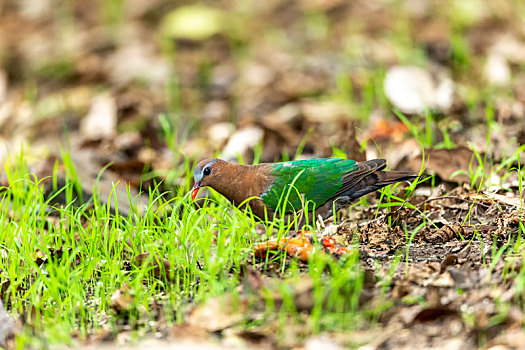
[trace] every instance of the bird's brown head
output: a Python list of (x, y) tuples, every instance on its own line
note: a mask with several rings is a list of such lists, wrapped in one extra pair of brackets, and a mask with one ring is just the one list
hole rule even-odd
[(220, 182), (223, 177), (221, 170), (224, 164), (228, 164), (224, 161), (219, 159), (206, 159), (199, 162), (195, 167), (193, 171), (193, 175), (195, 184), (191, 193), (191, 197), (193, 201), (197, 195), (200, 188), (202, 187), (209, 186), (214, 187), (213, 184)]

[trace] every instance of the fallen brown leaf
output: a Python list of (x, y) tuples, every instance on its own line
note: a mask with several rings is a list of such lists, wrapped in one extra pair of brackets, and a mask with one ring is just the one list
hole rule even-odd
[(170, 279), (171, 265), (167, 259), (153, 256), (149, 253), (143, 253), (136, 256), (134, 260), (135, 264), (139, 266), (146, 264), (149, 266), (153, 266), (153, 272), (155, 277), (158, 278), (166, 277), (168, 280)]
[(15, 329), (15, 325), (12, 319), (8, 316), (1, 300), (0, 301), (0, 347), (13, 348), (14, 344)]
[(134, 294), (130, 287), (127, 283), (123, 283), (120, 289), (116, 290), (112, 295), (110, 299), (112, 308), (119, 313), (126, 312), (130, 310), (133, 304), (134, 300)]
[(222, 296), (215, 297), (208, 299), (205, 303), (195, 306), (190, 313), (188, 320), (188, 324), (193, 327), (201, 328), (209, 332), (215, 332), (220, 331), (235, 325), (242, 321), (246, 317), (248, 304), (246, 300), (242, 298), (235, 298), (231, 295), (224, 295)]
[[(426, 171), (436, 174), (445, 181), (470, 183), (469, 170), (471, 166), (474, 170), (479, 165), (477, 159), (472, 151), (465, 147), (459, 147), (455, 149), (447, 149), (429, 150), (425, 152), (425, 159), (424, 163)], [(409, 165), (412, 170), (419, 171), (423, 160), (423, 156), (420, 152), (418, 155), (409, 160)], [(455, 173), (460, 171), (462, 173)]]

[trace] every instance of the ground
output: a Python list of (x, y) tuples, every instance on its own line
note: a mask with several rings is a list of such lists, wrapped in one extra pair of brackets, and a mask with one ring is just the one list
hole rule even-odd
[[(7, 0), (0, 3), (0, 215), (0, 346), (10, 348), (127, 348), (131, 347), (182, 348), (352, 348), (375, 349), (424, 348), (520, 348), (524, 342), (523, 173), (521, 165), (525, 136), (525, 6), (521, 1), (431, 0), (286, 1), (242, 2), (235, 1), (105, 0)], [(304, 231), (276, 220), (263, 226), (248, 213), (234, 208), (215, 191), (201, 191), (195, 203), (189, 197), (192, 166), (209, 156), (246, 164), (318, 157), (363, 159), (386, 158), (389, 169), (419, 172), (416, 182), (392, 186), (362, 199), (339, 214)]]

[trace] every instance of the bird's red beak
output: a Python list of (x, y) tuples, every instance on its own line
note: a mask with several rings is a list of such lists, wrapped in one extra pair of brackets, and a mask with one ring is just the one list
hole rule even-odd
[(199, 189), (200, 191), (201, 186), (201, 182), (200, 181), (196, 183), (195, 184), (191, 192), (191, 196), (192, 200), (195, 200), (196, 195), (197, 196)]

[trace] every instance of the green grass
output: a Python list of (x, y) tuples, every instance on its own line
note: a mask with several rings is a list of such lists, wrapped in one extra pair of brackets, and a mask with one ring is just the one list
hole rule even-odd
[[(243, 265), (253, 264), (252, 245), (276, 235), (287, 236), (289, 227), (276, 220), (267, 229), (267, 233), (260, 237), (256, 234), (253, 216), (231, 207), (221, 195), (213, 194), (206, 207), (195, 210), (188, 195), (189, 187), (179, 187), (172, 197), (160, 192), (160, 186), (150, 190), (146, 209), (141, 211), (131, 199), (129, 213), (124, 215), (113, 192), (107, 199), (94, 194), (93, 199), (74, 205), (76, 176), (65, 152), (64, 159), (69, 174), (65, 188), (57, 188), (56, 195), (64, 190), (72, 204), (53, 207), (54, 198), (44, 198), (43, 181), (30, 174), (24, 164), (22, 155), (6, 170), (10, 185), (0, 189), (0, 252), (0, 282), (9, 281), (9, 286), (2, 297), (14, 319), (25, 319), (25, 327), (17, 337), (17, 347), (22, 348), (29, 345), (37, 347), (52, 344), (71, 344), (101, 330), (100, 320), (105, 320), (105, 326), (116, 334), (119, 324), (127, 320), (137, 336), (146, 331), (155, 331), (155, 321), (159, 315), (155, 303), (160, 304), (168, 325), (185, 321), (188, 308), (216, 295), (235, 294), (242, 278)], [(315, 253), (307, 267), (308, 275), (314, 281), (313, 308), (306, 320), (310, 331), (355, 328), (372, 320), (358, 311), (363, 274), (358, 262), (358, 254), (356, 250), (338, 261), (321, 252)], [(268, 258), (265, 266), (278, 262), (283, 279), (277, 279), (284, 306), (277, 312), (265, 312), (267, 319), (298, 320), (305, 317), (296, 307), (292, 284), (301, 275), (296, 263), (289, 264), (285, 252)], [(127, 290), (132, 297), (124, 316), (111, 308), (111, 296), (119, 289)], [(138, 264), (135, 257), (148, 252), (150, 264)], [(157, 262), (163, 259), (169, 261), (169, 270)], [(247, 314), (247, 325), (254, 321)], [(160, 272), (154, 273), (155, 266), (160, 266)], [(46, 179), (56, 185), (56, 178)]]
[[(268, 239), (285, 237), (296, 227), (277, 219), (267, 225), (263, 235), (257, 235), (254, 216), (233, 207), (213, 190), (205, 207), (197, 211), (188, 197), (192, 162), (182, 154), (180, 147), (199, 126), (200, 107), (208, 98), (214, 64), (205, 50), (196, 61), (195, 102), (188, 107), (188, 84), (177, 75), (179, 48), (171, 35), (159, 33), (160, 52), (172, 67), (165, 87), (166, 113), (159, 119), (165, 142), (173, 155), (173, 164), (180, 164), (168, 171), (146, 173), (144, 180), (164, 179), (163, 183), (149, 190), (145, 210), (129, 199), (130, 211), (116, 200), (115, 191), (103, 197), (93, 188), (93, 199), (83, 196), (80, 182), (66, 147), (61, 150), (61, 164), (65, 170), (66, 186), (60, 185), (58, 179), (59, 162), (55, 163), (53, 175), (48, 179), (36, 179), (27, 169), (24, 151), (4, 169), (10, 185), (0, 189), (0, 296), (13, 318), (23, 320), (25, 325), (17, 337), (17, 347), (47, 347), (54, 344), (72, 344), (107, 327), (115, 336), (123, 323), (130, 323), (134, 336), (157, 331), (160, 311), (168, 325), (187, 321), (189, 308), (216, 296), (224, 296), (236, 303), (248, 293), (254, 312), (247, 313), (242, 325), (248, 329), (270, 322), (278, 322), (278, 342), (286, 339), (286, 327), (292, 323), (301, 324), (305, 334), (336, 330), (347, 332), (375, 324), (383, 311), (395, 303), (386, 299), (393, 285), (396, 268), (404, 262), (406, 274), (416, 234), (425, 225), (438, 228), (416, 205), (407, 201), (417, 184), (427, 179), (420, 177), (401, 198), (395, 185), (381, 190), (374, 217), (403, 208), (422, 218), (419, 226), (410, 229), (389, 215), (386, 222), (389, 226), (400, 225), (405, 233), (406, 247), (396, 253), (379, 284), (381, 301), (369, 308), (359, 303), (365, 277), (356, 247), (338, 261), (316, 250), (308, 265), (289, 259), (284, 251), (253, 262), (253, 244)], [(387, 116), (391, 108), (382, 87), (388, 64), (373, 61), (374, 55), (367, 53), (369, 36), (363, 35), (366, 19), (353, 16), (344, 34), (330, 13), (314, 8), (305, 10), (294, 28), (304, 28), (307, 46), (301, 50), (295, 36), (288, 37), (281, 23), (269, 23), (250, 7), (244, 9), (238, 32), (223, 30), (235, 66), (241, 66), (256, 58), (257, 47), (250, 42), (260, 36), (269, 44), (297, 54), (315, 57), (321, 47), (329, 53), (333, 44), (336, 59), (348, 65), (333, 77), (335, 87), (316, 96), (319, 100), (332, 99), (347, 107), (351, 117), (365, 123), (378, 108)], [(457, 0), (433, 13), (436, 19), (450, 24), (450, 67), (457, 89), (468, 109), (467, 116), (473, 123), (486, 123), (486, 152), (480, 153), (470, 144), (474, 153), (466, 173), (476, 191), (463, 222), (469, 226), (492, 173), (504, 174), (501, 181), (518, 172), (519, 196), (523, 199), (522, 146), (498, 164), (493, 164), (491, 138), (495, 135), (497, 108), (491, 106), (498, 91), (481, 87), (483, 57), (474, 51), (468, 34), (482, 19), (474, 1)], [(48, 95), (38, 81), (74, 82), (76, 72), (75, 59), (67, 37), (80, 33), (84, 20), (76, 14), (73, 1), (67, 0), (60, 3), (52, 16), (58, 40), (57, 56), (36, 66), (25, 86), (25, 100), (35, 107), (39, 120), (73, 109), (64, 94)], [(525, 271), (523, 241), (524, 225), (520, 220), (518, 234), (486, 241), (477, 227), (468, 245), (478, 243), (483, 254), (483, 266), (493, 274), (504, 260), (503, 279), (515, 282), (514, 304), (521, 305), (525, 291)], [(392, 24), (373, 36), (392, 44), (397, 63), (428, 66), (429, 60), (420, 44), (413, 40), (415, 27), (401, 2), (391, 2), (389, 10), (392, 14)], [(464, 131), (461, 123), (455, 129), (449, 117), (428, 111), (424, 115), (407, 117), (395, 111), (424, 150), (440, 148), (455, 149), (454, 131)], [(101, 23), (109, 29), (110, 43), (120, 46), (118, 33), (125, 26), (127, 3), (122, 0), (108, 0), (97, 5)], [(258, 292), (240, 291), (247, 265), (276, 278)], [(306, 275), (313, 283), (313, 307), (309, 313), (298, 310), (295, 288)], [(119, 289), (130, 299), (125, 312), (113, 310), (111, 298)], [(489, 320), (490, 325), (503, 324), (510, 303), (502, 301), (498, 306), (498, 314)], [(316, 130), (312, 127), (303, 137), (295, 152), (296, 158), (312, 140)], [(242, 98), (232, 93), (230, 121), (237, 121), (237, 104), (242, 105)], [(466, 323), (475, 328), (477, 316), (466, 311), (461, 314)], [(45, 181), (52, 183), (53, 195), (44, 198)], [(424, 303), (424, 298), (409, 296), (403, 303)], [(263, 143), (254, 150), (255, 164), (261, 159)], [(66, 206), (53, 205), (59, 196), (66, 197)], [(282, 161), (294, 157), (293, 151), (288, 150), (281, 155)], [(346, 158), (346, 154), (333, 145), (333, 155)], [(516, 13), (523, 13), (525, 5), (515, 0)], [(137, 256), (148, 253), (145, 264), (137, 263)], [(246, 7), (240, 2), (232, 8), (237, 18), (241, 15), (236, 7)], [(362, 198), (359, 204), (369, 206), (368, 199)], [(137, 125), (131, 123), (126, 130), (136, 130)], [(338, 35), (347, 38), (337, 45)], [(169, 263), (169, 270), (161, 263), (164, 259)], [(379, 272), (383, 262), (375, 261)], [(261, 23), (267, 27), (254, 31)], [(434, 175), (430, 189), (434, 193)]]
[[(405, 199), (398, 196), (395, 185), (381, 190), (376, 212), (404, 207), (422, 216), (424, 222), (412, 231), (403, 226), (406, 236), (407, 248), (395, 255), (386, 274), (379, 282), (380, 296), (373, 306), (363, 306), (359, 301), (365, 280), (356, 246), (339, 261), (317, 250), (307, 265), (288, 259), (285, 252), (258, 260), (252, 260), (253, 244), (267, 239), (285, 237), (294, 226), (277, 219), (267, 225), (265, 234), (260, 236), (255, 232), (256, 222), (251, 213), (234, 208), (221, 196), (213, 191), (205, 206), (197, 211), (188, 196), (191, 164), (186, 158), (172, 171), (186, 183), (167, 193), (160, 184), (150, 189), (146, 208), (141, 210), (130, 197), (130, 212), (123, 211), (113, 191), (106, 199), (94, 192), (93, 198), (78, 199), (79, 187), (78, 178), (66, 149), (62, 153), (62, 162), (66, 171), (66, 187), (59, 188), (56, 173), (49, 179), (36, 179), (25, 165), (23, 152), (5, 168), (10, 185), (0, 189), (0, 282), (6, 289), (1, 296), (13, 318), (24, 320), (25, 327), (17, 336), (17, 347), (33, 346), (37, 348), (55, 344), (73, 344), (105, 328), (116, 334), (123, 323), (129, 323), (136, 337), (168, 325), (185, 322), (190, 308), (216, 296), (224, 296), (236, 305), (241, 298), (249, 297), (254, 313), (247, 312), (241, 326), (247, 329), (269, 322), (276, 322), (284, 327), (291, 323), (304, 324), (304, 334), (335, 330), (349, 331), (375, 325), (382, 312), (394, 304), (385, 297), (393, 282), (393, 274), (399, 262), (407, 264), (414, 237), (423, 226), (432, 223), (417, 207), (406, 201), (412, 194), (418, 183), (428, 179), (421, 177), (405, 191)], [(490, 250), (486, 250), (480, 236), (476, 234), (472, 239), (478, 238), (483, 252), (488, 252), (485, 265), (492, 272), (498, 262), (510, 255), (521, 257), (523, 253), (521, 234), (500, 246), (494, 242)], [(250, 266), (275, 278), (258, 292), (238, 290), (243, 283), (245, 267)], [(312, 308), (307, 312), (298, 309), (295, 286), (305, 274), (312, 282)], [(505, 259), (504, 278), (516, 280), (516, 298), (523, 296), (523, 273), (514, 271)], [(111, 297), (119, 290), (130, 299), (126, 310), (118, 312), (113, 309)], [(521, 185), (522, 173), (517, 153), (500, 167), (518, 172)], [(63, 193), (69, 205), (53, 207), (54, 198)], [(50, 182), (55, 194), (49, 198), (44, 197), (44, 181)], [(496, 324), (502, 320), (508, 307), (502, 302), (501, 312), (490, 321)], [(486, 159), (477, 154), (481, 167), (493, 168)], [(140, 264), (136, 257), (148, 253), (146, 263)], [(276, 335), (283, 342), (286, 334), (283, 330)], [(160, 314), (166, 319), (166, 323), (157, 323)], [(387, 225), (398, 225), (392, 221), (389, 215)], [(482, 181), (476, 189), (481, 196)], [(172, 136), (166, 123), (165, 133)], [(176, 141), (171, 144), (176, 155)], [(166, 270), (163, 259), (170, 264)]]

